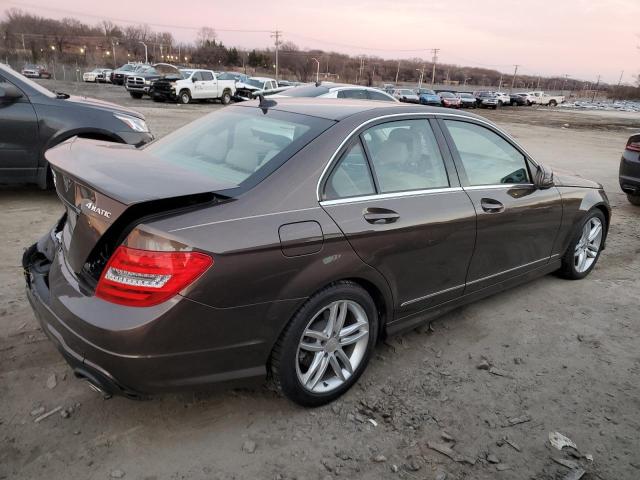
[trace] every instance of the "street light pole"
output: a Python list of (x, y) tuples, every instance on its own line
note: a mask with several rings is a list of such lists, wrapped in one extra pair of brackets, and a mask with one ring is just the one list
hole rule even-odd
[(145, 63), (148, 64), (148, 48), (145, 42), (140, 41), (139, 43), (143, 45), (145, 49)]
[(320, 63), (318, 59), (314, 57), (312, 57), (312, 61), (313, 60), (317, 63), (316, 78), (316, 83), (320, 82), (319, 81), (319, 77)]
[(111, 40), (112, 45), (113, 55), (114, 69), (117, 68), (116, 59), (116, 51), (115, 47), (118, 42), (116, 42), (113, 40)]

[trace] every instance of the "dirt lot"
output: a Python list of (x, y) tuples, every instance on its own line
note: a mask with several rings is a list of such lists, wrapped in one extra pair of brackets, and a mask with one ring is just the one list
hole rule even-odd
[[(62, 210), (54, 194), (26, 187), (0, 189), (0, 446), (0, 478), (103, 479), (288, 479), (361, 478), (444, 479), (486, 479), (562, 479), (570, 470), (553, 459), (569, 459), (587, 471), (583, 479), (640, 479), (640, 221), (640, 208), (629, 205), (616, 184), (620, 151), (631, 129), (640, 129), (640, 117), (595, 115), (548, 109), (506, 108), (497, 112), (480, 111), (511, 133), (542, 163), (603, 182), (615, 209), (608, 244), (595, 271), (584, 281), (572, 282), (549, 276), (448, 314), (432, 324), (382, 344), (357, 386), (335, 404), (313, 410), (300, 409), (266, 387), (250, 390), (163, 396), (142, 403), (119, 398), (105, 401), (75, 378), (39, 328), (25, 299), (20, 262), (21, 250), (47, 231)], [(97, 85), (61, 86), (56, 88), (134, 106), (146, 114), (152, 130), (160, 136), (220, 105), (209, 104), (180, 106), (131, 100), (120, 87)], [(548, 434), (557, 431), (573, 439), (580, 452), (558, 451), (549, 445)], [(67, 419), (58, 412), (36, 424), (37, 415), (60, 406)], [(453, 449), (449, 457), (430, 448), (434, 442)], [(495, 370), (480, 369), (484, 358)]]

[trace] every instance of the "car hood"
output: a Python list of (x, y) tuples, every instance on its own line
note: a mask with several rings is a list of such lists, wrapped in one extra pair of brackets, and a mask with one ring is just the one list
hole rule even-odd
[(68, 102), (84, 106), (88, 108), (93, 108), (105, 111), (112, 112), (122, 113), (142, 119), (145, 117), (140, 113), (134, 110), (112, 103), (92, 98), (72, 95), (65, 99), (61, 99), (60, 101)]
[(603, 188), (602, 184), (597, 182), (573, 175), (560, 171), (556, 171), (554, 168), (553, 172), (554, 176), (554, 185), (561, 187), (569, 187), (592, 188), (594, 189)]

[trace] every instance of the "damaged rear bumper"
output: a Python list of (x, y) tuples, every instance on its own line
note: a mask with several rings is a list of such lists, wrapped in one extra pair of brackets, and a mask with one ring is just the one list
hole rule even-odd
[[(269, 340), (260, 334), (259, 327), (269, 310), (269, 305), (252, 305), (234, 308), (216, 309), (179, 295), (156, 307), (135, 308), (112, 304), (97, 298), (76, 282), (63, 257), (58, 238), (64, 218), (57, 227), (25, 251), (23, 262), (27, 297), (43, 330), (61, 353), (78, 377), (85, 379), (106, 396), (120, 395), (132, 398), (142, 398), (154, 393), (199, 389), (221, 383), (227, 386), (254, 384), (265, 379), (267, 362), (271, 347)], [(192, 328), (195, 321), (199, 328)], [(243, 323), (247, 328), (238, 328)]]

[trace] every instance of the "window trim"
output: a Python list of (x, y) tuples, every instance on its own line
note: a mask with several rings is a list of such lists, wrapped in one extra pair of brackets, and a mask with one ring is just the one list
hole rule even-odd
[[(345, 152), (352, 147), (354, 136), (358, 138), (363, 149), (375, 187), (377, 196), (403, 194), (398, 196), (410, 195), (417, 192), (448, 189), (461, 186), (452, 159), (441, 135), (440, 127), (433, 119), (433, 115), (421, 113), (405, 113), (388, 115), (369, 120), (356, 127), (343, 141), (334, 153), (322, 172), (317, 185), (317, 202), (328, 202), (324, 197), (326, 184), (336, 166), (340, 161)], [(445, 170), (449, 185), (445, 187), (435, 187), (431, 189), (424, 189), (402, 190), (394, 192), (381, 192), (374, 166), (371, 160), (371, 154), (366, 143), (362, 137), (364, 132), (381, 124), (421, 119), (426, 121), (434, 136)], [(348, 199), (356, 197), (344, 197)]]
[[(337, 158), (342, 152), (344, 147), (351, 139), (354, 135), (358, 135), (362, 131), (370, 125), (392, 118), (424, 118), (429, 119), (436, 136), (444, 158), (453, 161), (448, 143), (448, 139), (445, 143), (446, 148), (441, 144), (438, 135), (442, 135), (442, 142), (446, 139), (443, 129), (440, 125), (440, 121), (444, 118), (458, 118), (487, 126), (499, 134), (526, 155), (527, 159), (531, 163), (533, 167), (537, 167), (537, 163), (527, 151), (513, 140), (509, 139), (508, 135), (499, 128), (486, 120), (456, 113), (414, 112), (404, 112), (377, 116), (369, 119), (359, 124), (353, 128), (349, 134), (345, 136), (326, 163), (320, 175), (316, 184), (316, 201), (322, 202), (322, 193), (327, 177), (327, 173), (333, 166)], [(462, 180), (454, 162), (454, 170), (450, 173), (455, 175), (455, 179)], [(445, 163), (448, 170), (449, 168), (449, 163)], [(439, 128), (433, 127), (435, 122)], [(453, 184), (451, 175), (449, 182)]]
[[(461, 184), (464, 189), (471, 189), (476, 190), (496, 188), (515, 187), (519, 186), (523, 187), (532, 186), (532, 166), (537, 166), (536, 163), (525, 150), (509, 138), (507, 134), (494, 126), (487, 122), (477, 121), (477, 119), (461, 116), (457, 118), (438, 118), (438, 123), (445, 138), (459, 176)], [(449, 131), (444, 120), (458, 121), (475, 125), (488, 130), (500, 137), (519, 153), (523, 156), (524, 161), (530, 181), (525, 183), (498, 183), (482, 185), (472, 185), (469, 180), (463, 163), (454, 140)]]

